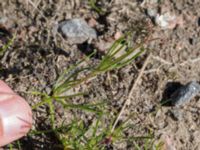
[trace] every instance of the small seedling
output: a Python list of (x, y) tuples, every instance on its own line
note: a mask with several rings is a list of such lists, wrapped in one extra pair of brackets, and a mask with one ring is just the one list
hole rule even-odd
[[(37, 109), (39, 107), (43, 105), (48, 105), (52, 130), (51, 130), (56, 136), (59, 140), (65, 149), (93, 149), (102, 150), (106, 148), (106, 146), (110, 145), (114, 142), (121, 139), (125, 139), (123, 132), (126, 128), (123, 123), (112, 131), (113, 122), (107, 126), (101, 121), (102, 116), (106, 114), (106, 110), (102, 109), (105, 103), (72, 104), (67, 100), (70, 98), (83, 95), (85, 93), (79, 93), (67, 94), (73, 89), (89, 80), (91, 80), (97, 76), (105, 73), (112, 70), (121, 68), (128, 64), (141, 55), (144, 51), (143, 45), (146, 43), (144, 42), (140, 44), (134, 48), (130, 46), (125, 36), (117, 40), (111, 47), (102, 59), (98, 65), (94, 66), (86, 67), (82, 64), (94, 54), (92, 54), (63, 72), (63, 74), (58, 78), (53, 87), (50, 95), (45, 93), (37, 92), (31, 93), (42, 96), (42, 101), (32, 107), (33, 109)], [(78, 109), (95, 114), (98, 118), (90, 125), (85, 125), (83, 120), (74, 119), (70, 124), (59, 127), (56, 126), (55, 115), (55, 110), (53, 101), (57, 101), (66, 109)], [(46, 133), (42, 131), (38, 133)]]
[(97, 13), (101, 14), (105, 13), (104, 12), (101, 8), (96, 5), (97, 1), (98, 0), (88, 0), (90, 7), (96, 11)]

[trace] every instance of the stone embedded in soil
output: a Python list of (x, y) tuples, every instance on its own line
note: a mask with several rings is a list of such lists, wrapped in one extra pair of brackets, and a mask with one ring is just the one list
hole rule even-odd
[(146, 10), (147, 15), (152, 18), (155, 18), (158, 13), (158, 7), (159, 1), (157, 0), (145, 0), (141, 3), (141, 7), (145, 8)]
[(5, 24), (8, 19), (7, 17), (0, 17), (0, 24)]
[(176, 90), (172, 95), (170, 98), (170, 102), (171, 101), (173, 105), (178, 107), (183, 105), (190, 101), (193, 98), (198, 94), (199, 94), (200, 90), (200, 84), (198, 82), (194, 81), (192, 81)]
[(147, 14), (151, 17), (155, 17), (157, 15), (158, 11), (156, 8), (148, 8), (147, 10)]
[(173, 15), (168, 12), (167, 13), (159, 15), (159, 13), (156, 17), (155, 20), (156, 24), (160, 26), (161, 28), (166, 29), (172, 29), (176, 26), (177, 22), (176, 24), (176, 19), (177, 19), (175, 15)]
[(76, 44), (80, 44), (88, 40), (95, 39), (97, 38), (97, 34), (95, 30), (88, 25), (85, 20), (77, 18), (73, 19), (72, 19), (61, 22), (58, 27), (58, 31), (71, 43)]
[(175, 14), (168, 12), (161, 14), (157, 14), (155, 18), (155, 23), (163, 29), (174, 29), (178, 24), (181, 27), (183, 27), (184, 21), (182, 16), (180, 15), (181, 16), (176, 16)]
[(147, 14), (156, 24), (157, 25), (163, 29), (172, 29), (176, 27), (178, 25), (182, 26), (183, 24), (183, 20), (182, 16), (178, 16), (173, 13), (169, 11), (163, 11), (163, 9), (159, 7), (159, 1), (157, 0), (144, 0), (141, 5), (141, 7), (145, 8)]

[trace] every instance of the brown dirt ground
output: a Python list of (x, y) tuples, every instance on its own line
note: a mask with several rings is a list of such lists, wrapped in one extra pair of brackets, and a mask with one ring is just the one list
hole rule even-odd
[[(87, 1), (71, 0), (66, 1), (60, 0), (47, 0), (43, 1), (39, 0), (26, 1), (22, 0), (0, 0), (0, 20), (1, 26), (5, 28), (12, 34), (16, 33), (16, 38), (12, 47), (8, 49), (0, 60), (2, 69), (0, 72), (1, 79), (7, 82), (14, 90), (27, 99), (28, 103), (32, 105), (40, 101), (40, 98), (26, 93), (28, 91), (34, 90), (49, 92), (56, 79), (63, 69), (80, 60), (86, 53), (83, 45), (71, 45), (55, 32), (55, 27), (57, 23), (65, 19), (79, 17), (88, 20), (92, 18), (98, 22), (95, 28), (98, 32), (98, 39), (93, 43), (106, 39), (112, 38), (117, 31), (124, 33), (136, 29), (146, 29), (149, 19), (144, 10), (140, 5), (140, 1), (132, 0), (117, 0), (109, 1), (103, 0), (99, 2), (100, 7), (107, 13), (100, 15), (91, 9)], [(133, 113), (138, 114), (130, 121), (134, 126), (133, 130), (128, 131), (127, 135), (144, 135), (151, 129), (155, 134), (155, 139), (159, 140), (166, 136), (170, 137), (177, 150), (200, 150), (200, 105), (199, 96), (195, 97), (191, 102), (178, 110), (173, 107), (163, 107), (156, 109), (163, 96), (163, 92), (167, 84), (177, 82), (184, 84), (193, 80), (200, 81), (200, 21), (200, 1), (196, 0), (184, 0), (180, 1), (172, 0), (165, 3), (161, 1), (158, 7), (161, 8), (165, 7), (183, 17), (184, 22), (182, 26), (178, 26), (172, 30), (169, 29), (163, 30), (158, 26), (152, 25), (152, 37), (161, 39), (151, 42), (147, 47), (151, 50), (152, 56), (135, 91), (131, 102), (124, 112), (124, 119), (129, 114)], [(86, 85), (82, 85), (81, 89), (87, 89), (90, 95), (85, 98), (73, 99), (74, 103), (89, 102), (95, 99), (107, 99), (111, 107), (119, 110), (127, 96), (130, 88), (137, 77), (147, 55), (143, 55), (133, 63), (122, 69), (99, 76)], [(57, 149), (52, 146), (57, 143), (51, 135), (40, 135), (32, 137), (26, 137), (21, 140), (22, 144), (22, 149)], [(48, 129), (49, 122), (47, 119), (47, 109), (45, 106), (34, 112), (34, 129)], [(58, 121), (64, 118), (70, 119), (73, 115), (79, 116), (86, 121), (92, 119), (78, 111), (68, 111), (63, 112), (58, 107), (58, 112), (63, 113), (63, 117), (57, 116)], [(113, 146), (114, 149), (134, 149), (132, 143), (120, 143)], [(134, 32), (133, 40), (142, 38), (145, 35), (138, 32)], [(98, 62), (98, 57), (91, 60), (92, 64)], [(178, 111), (178, 117), (173, 115)], [(29, 2), (34, 2), (34, 6)], [(4, 35), (3, 39), (8, 38)]]

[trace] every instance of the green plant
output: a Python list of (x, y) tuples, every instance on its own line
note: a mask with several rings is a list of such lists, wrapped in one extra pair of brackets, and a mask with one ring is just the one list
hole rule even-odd
[(100, 14), (103, 14), (104, 13), (102, 9), (96, 5), (97, 1), (95, 0), (88, 0), (90, 7)]
[[(68, 101), (68, 99), (76, 96), (80, 96), (85, 93), (77, 93), (69, 94), (72, 89), (89, 80), (91, 80), (96, 76), (112, 70), (121, 68), (131, 62), (136, 58), (141, 55), (144, 51), (143, 45), (145, 42), (139, 44), (134, 48), (129, 45), (129, 41), (128, 41), (125, 36), (116, 41), (111, 47), (102, 59), (98, 65), (94, 66), (85, 66), (82, 64), (94, 54), (92, 54), (79, 62), (75, 65), (71, 66), (69, 69), (65, 70), (55, 83), (50, 94), (43, 93), (39, 92), (31, 92), (34, 94), (42, 96), (42, 101), (32, 107), (33, 109), (37, 109), (39, 107), (43, 105), (48, 105), (51, 123), (52, 130), (49, 132), (53, 132), (62, 144), (65, 149), (99, 149), (97, 150), (105, 149), (106, 144), (102, 144), (102, 142), (106, 142), (107, 139), (111, 144), (118, 139), (123, 139), (123, 134), (121, 133), (125, 130), (124, 123), (112, 131), (112, 122), (108, 127), (103, 127), (100, 120), (105, 112), (102, 106), (106, 103), (78, 104), (73, 104)], [(96, 122), (91, 125), (85, 126), (83, 121), (80, 121), (76, 119), (66, 126), (58, 127), (56, 126), (55, 117), (55, 110), (53, 101), (57, 101), (66, 109), (79, 109), (85, 111), (94, 113), (97, 117)], [(91, 136), (85, 136), (89, 131), (92, 133)], [(98, 131), (99, 127), (102, 131)], [(45, 132), (39, 132), (44, 134)]]
[[(143, 149), (147, 150), (151, 150), (153, 146), (153, 135), (151, 134), (144, 136), (139, 137), (135, 136), (131, 136), (127, 137), (124, 133), (125, 131), (129, 129), (131, 125), (128, 123), (128, 119), (122, 123), (113, 131), (112, 130), (114, 119), (111, 119), (110, 123), (106, 123), (106, 118), (110, 115), (106, 114), (100, 114), (102, 115), (97, 115), (96, 117), (91, 124), (87, 124), (82, 120), (78, 120), (80, 119), (76, 118), (73, 120), (67, 125), (62, 125), (58, 128), (50, 130), (44, 131), (32, 131), (31, 133), (32, 135), (43, 134), (53, 132), (57, 134), (57, 137), (62, 145), (63, 149), (68, 150), (103, 150), (111, 146), (112, 146), (113, 143), (126, 141), (133, 142), (135, 149), (141, 150)], [(136, 142), (138, 141), (144, 143), (143, 146), (139, 146)], [(155, 147), (158, 150), (160, 146), (159, 145)]]
[[(54, 100), (59, 102), (60, 103), (65, 107), (70, 108), (82, 108), (71, 104), (69, 105), (66, 100), (72, 97), (83, 95), (83, 93), (75, 93), (71, 95), (66, 94), (67, 92), (85, 82), (99, 75), (111, 70), (118, 69), (126, 65), (142, 54), (144, 52), (144, 48), (142, 47), (144, 43), (140, 44), (135, 48), (129, 47), (129, 45), (125, 38), (126, 37), (122, 37), (113, 44), (101, 61), (97, 66), (89, 67), (81, 67), (81, 63), (85, 61), (87, 59), (91, 57), (91, 55), (83, 60), (79, 62), (75, 65), (64, 71), (63, 74), (59, 77), (54, 86), (52, 90), (51, 95), (47, 95), (46, 93), (34, 92), (33, 94), (41, 95), (43, 97), (41, 102), (32, 107), (34, 109), (42, 105), (47, 104), (49, 105), (51, 114), (54, 114), (54, 110), (52, 101)], [(88, 109), (90, 105), (86, 105)], [(84, 72), (85, 73), (87, 74), (83, 76)]]
[(13, 45), (15, 39), (15, 35), (11, 38), (10, 38), (8, 42), (6, 43), (8, 44), (4, 44), (1, 48), (0, 46), (0, 56), (2, 56), (7, 49), (11, 46)]
[(65, 128), (65, 131), (63, 131), (63, 134), (60, 134), (60, 139), (64, 147), (64, 149), (69, 149), (74, 150), (78, 149), (79, 150), (86, 150), (84, 149), (91, 150), (103, 150), (107, 147), (108, 147), (113, 143), (118, 140), (124, 139), (125, 138), (123, 133), (126, 128), (126, 127), (125, 123), (122, 124), (113, 131), (115, 132), (111, 132), (112, 126), (112, 122), (110, 125), (106, 126), (101, 116), (98, 116), (96, 120), (90, 125), (85, 125), (83, 121), (75, 120)]
[[(20, 150), (22, 149), (21, 146), (20, 142), (18, 140), (16, 143), (16, 147)], [(14, 148), (13, 149), (14, 145), (13, 144), (9, 144), (9, 146), (8, 144), (9, 150), (13, 150)]]
[[(78, 64), (79, 66), (83, 61), (80, 62), (76, 65), (65, 71), (62, 76), (58, 79), (53, 89), (53, 95), (58, 98), (60, 94), (61, 95), (65, 92), (76, 86), (81, 84), (86, 81), (100, 74), (102, 74), (111, 70), (122, 68), (124, 66), (128, 64), (143, 53), (144, 51), (143, 44), (139, 44), (136, 48), (129, 47), (129, 45), (128, 40), (127, 42), (124, 36), (116, 41), (108, 51), (101, 61), (97, 66), (92, 67), (88, 67), (78, 68)], [(87, 75), (81, 78), (77, 77), (86, 70), (88, 71)], [(76, 78), (75, 80), (73, 79)]]
[[(1, 47), (0, 48), (0, 57), (2, 57), (7, 49), (13, 45), (15, 38), (15, 33), (14, 36), (8, 40), (10, 41), (7, 42), (7, 44), (5, 44)], [(2, 71), (3, 70), (1, 65), (0, 67), (0, 71)]]

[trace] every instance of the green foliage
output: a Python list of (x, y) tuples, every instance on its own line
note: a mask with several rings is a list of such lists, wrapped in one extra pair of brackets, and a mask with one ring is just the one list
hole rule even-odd
[(79, 150), (86, 150), (84, 149), (91, 150), (102, 150), (106, 148), (106, 146), (108, 146), (110, 145), (117, 140), (123, 139), (123, 131), (125, 128), (124, 124), (117, 128), (116, 129), (114, 132), (111, 132), (112, 123), (110, 126), (105, 126), (105, 123), (103, 122), (101, 117), (100, 117), (90, 125), (85, 125), (83, 121), (76, 120), (72, 121), (72, 123), (67, 126), (63, 132), (63, 134), (60, 134), (60, 139), (64, 147), (64, 149)]
[(97, 1), (98, 0), (88, 0), (90, 7), (96, 11), (97, 13), (102, 14), (104, 13), (102, 9), (96, 5)]
[(2, 56), (7, 49), (11, 46), (13, 45), (15, 39), (15, 35), (10, 39), (9, 39), (8, 43), (4, 45), (1, 47), (0, 48), (0, 56)]
[[(36, 109), (43, 105), (47, 105), (49, 108), (49, 117), (51, 124), (52, 129), (47, 131), (35, 131), (31, 134), (37, 134), (44, 133), (53, 132), (58, 139), (66, 150), (73, 149), (82, 150), (102, 150), (116, 141), (124, 140), (128, 140), (128, 138), (124, 136), (123, 132), (128, 126), (125, 125), (126, 121), (120, 125), (112, 132), (113, 121), (108, 125), (102, 120), (102, 116), (108, 115), (105, 108), (106, 102), (96, 103), (73, 104), (67, 100), (76, 96), (81, 96), (85, 94), (81, 92), (79, 93), (71, 93), (70, 91), (80, 85), (89, 80), (91, 80), (96, 76), (112, 70), (121, 68), (126, 65), (127, 65), (144, 52), (143, 43), (134, 48), (130, 46), (128, 41), (127, 41), (126, 37), (122, 37), (115, 42), (102, 59), (99, 64), (95, 66), (86, 67), (82, 64), (87, 61), (85, 60), (90, 58), (94, 53), (84, 59), (63, 72), (63, 73), (57, 80), (53, 87), (50, 95), (45, 93), (37, 92), (32, 92), (32, 94), (39, 95), (42, 97), (42, 101), (31, 108)], [(62, 105), (64, 109), (78, 109), (87, 112), (92, 113), (96, 116), (96, 120), (90, 125), (86, 125), (83, 120), (75, 119), (69, 124), (64, 126), (58, 127), (56, 126), (55, 117), (55, 110), (53, 101), (56, 101)], [(131, 139), (137, 140), (133, 138)]]
[[(84, 67), (80, 68), (79, 66), (83, 61), (80, 62), (64, 72), (58, 80), (55, 85), (53, 89), (54, 96), (58, 96), (63, 94), (63, 92), (65, 92), (76, 86), (81, 84), (86, 81), (100, 74), (102, 74), (111, 70), (117, 69), (121, 68), (126, 65), (133, 61), (133, 60), (139, 56), (144, 52), (144, 47), (143, 49), (142, 44), (139, 45), (135, 48), (130, 47), (125, 37), (122, 37), (116, 41), (108, 51), (101, 61), (97, 66), (91, 67)], [(81, 73), (85, 72), (86, 71), (88, 72), (86, 76), (81, 78), (78, 78)]]

